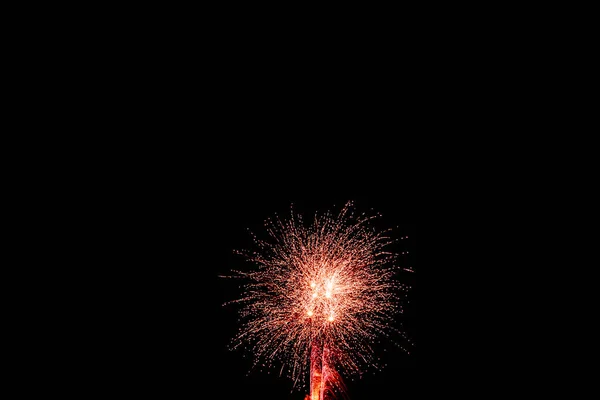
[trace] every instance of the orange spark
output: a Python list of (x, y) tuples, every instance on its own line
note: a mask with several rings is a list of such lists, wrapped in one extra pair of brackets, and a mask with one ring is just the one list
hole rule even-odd
[(273, 365), (277, 362), (283, 364), (297, 388), (309, 371), (311, 400), (324, 400), (328, 393), (342, 389), (341, 379), (336, 371), (341, 370), (349, 374), (361, 374), (367, 367), (376, 365), (371, 344), (391, 330), (390, 323), (399, 310), (399, 292), (409, 289), (396, 280), (395, 254), (383, 249), (394, 241), (388, 235), (388, 231), (378, 232), (371, 224), (374, 216), (355, 215), (351, 203), (347, 203), (336, 218), (329, 212), (322, 216), (316, 215), (313, 223), (308, 225), (292, 211), (290, 219), (267, 220), (266, 227), (271, 241), (255, 240), (259, 251), (238, 252), (258, 267), (248, 272), (235, 271), (235, 276), (247, 279), (243, 297), (235, 301), (243, 306), (240, 312), (243, 322), (239, 333), (234, 340), (234, 348), (246, 343), (250, 344), (256, 364)]

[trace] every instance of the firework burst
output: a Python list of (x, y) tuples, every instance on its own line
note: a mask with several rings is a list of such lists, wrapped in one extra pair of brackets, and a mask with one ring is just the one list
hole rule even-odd
[(235, 271), (231, 278), (244, 278), (243, 297), (228, 303), (239, 303), (241, 327), (233, 342), (233, 349), (245, 344), (250, 346), (255, 357), (255, 365), (280, 366), (280, 373), (286, 373), (294, 381), (294, 389), (304, 385), (306, 377), (310, 377), (310, 400), (322, 400), (335, 393), (343, 393), (343, 383), (338, 371), (351, 375), (361, 374), (370, 367), (380, 368), (376, 361), (372, 344), (396, 330), (392, 326), (393, 319), (401, 310), (401, 298), (409, 288), (395, 279), (398, 268), (394, 263), (396, 254), (385, 250), (394, 240), (389, 235), (390, 230), (378, 232), (370, 222), (381, 215), (357, 215), (349, 201), (335, 217), (330, 211), (322, 215), (316, 214), (313, 222), (308, 224), (292, 210), (288, 219), (269, 219), (264, 223), (270, 239), (264, 240), (253, 237), (258, 248), (254, 251), (237, 251), (254, 264), (255, 268), (248, 272)]

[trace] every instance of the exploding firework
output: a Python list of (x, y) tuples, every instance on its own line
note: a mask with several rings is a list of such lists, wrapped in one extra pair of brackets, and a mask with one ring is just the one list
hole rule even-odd
[(298, 389), (309, 376), (310, 390), (309, 400), (323, 400), (337, 393), (345, 393), (340, 373), (361, 375), (369, 367), (382, 368), (377, 363), (372, 344), (396, 331), (392, 324), (397, 313), (402, 311), (401, 295), (405, 296), (409, 288), (396, 279), (398, 267), (394, 263), (397, 255), (385, 249), (394, 241), (387, 230), (379, 232), (373, 227), (371, 221), (380, 216), (357, 215), (349, 201), (335, 217), (330, 211), (322, 215), (316, 214), (312, 224), (306, 224), (302, 216), (292, 210), (289, 219), (269, 219), (264, 223), (270, 239), (262, 240), (253, 235), (254, 241), (258, 248), (254, 251), (237, 251), (256, 266), (250, 272), (234, 271), (233, 277), (244, 279), (243, 296), (231, 302), (241, 304), (240, 313), (241, 328), (233, 343), (233, 348), (248, 344), (255, 356), (255, 365), (275, 366), (281, 364), (280, 375), (285, 371)]

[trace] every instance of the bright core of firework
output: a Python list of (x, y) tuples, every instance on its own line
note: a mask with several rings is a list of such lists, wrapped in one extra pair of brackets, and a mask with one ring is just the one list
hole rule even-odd
[(355, 215), (351, 203), (347, 203), (336, 217), (331, 214), (316, 215), (312, 224), (306, 224), (302, 216), (291, 213), (288, 219), (267, 220), (265, 224), (270, 240), (261, 240), (255, 237), (256, 251), (239, 252), (256, 266), (249, 272), (236, 271), (233, 277), (244, 278), (243, 297), (234, 301), (242, 305), (240, 312), (242, 326), (234, 341), (234, 348), (247, 343), (255, 356), (255, 365), (261, 364), (267, 366), (282, 365), (281, 372), (286, 371), (297, 387), (308, 374), (312, 347), (317, 342), (328, 351), (328, 362), (344, 372), (361, 374), (368, 366), (377, 366), (371, 344), (390, 333), (392, 319), (399, 310), (399, 293), (406, 288), (394, 279), (396, 268), (393, 264), (396, 255), (383, 249), (394, 241), (388, 235), (389, 231), (377, 232), (370, 221), (378, 216)]

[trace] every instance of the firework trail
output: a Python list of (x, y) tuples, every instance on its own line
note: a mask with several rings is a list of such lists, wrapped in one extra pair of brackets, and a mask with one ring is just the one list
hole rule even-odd
[(254, 353), (256, 365), (274, 366), (281, 363), (280, 375), (285, 370), (294, 383), (294, 388), (301, 387), (308, 373), (310, 380), (310, 393), (307, 400), (325, 400), (337, 393), (344, 393), (344, 385), (338, 371), (360, 375), (369, 367), (382, 368), (376, 362), (371, 344), (395, 330), (390, 323), (401, 309), (400, 294), (406, 295), (408, 288), (395, 279), (398, 268), (393, 264), (397, 255), (384, 249), (395, 240), (388, 236), (389, 230), (378, 232), (369, 222), (378, 216), (356, 215), (349, 201), (335, 218), (329, 211), (323, 215), (316, 214), (312, 224), (306, 224), (301, 215), (296, 215), (292, 209), (289, 219), (268, 219), (264, 224), (271, 240), (260, 240), (253, 234), (257, 251), (237, 251), (257, 267), (249, 272), (235, 271), (231, 278), (242, 278), (246, 281), (241, 298), (228, 303), (239, 303), (241, 327), (233, 342), (233, 349), (248, 343)]

